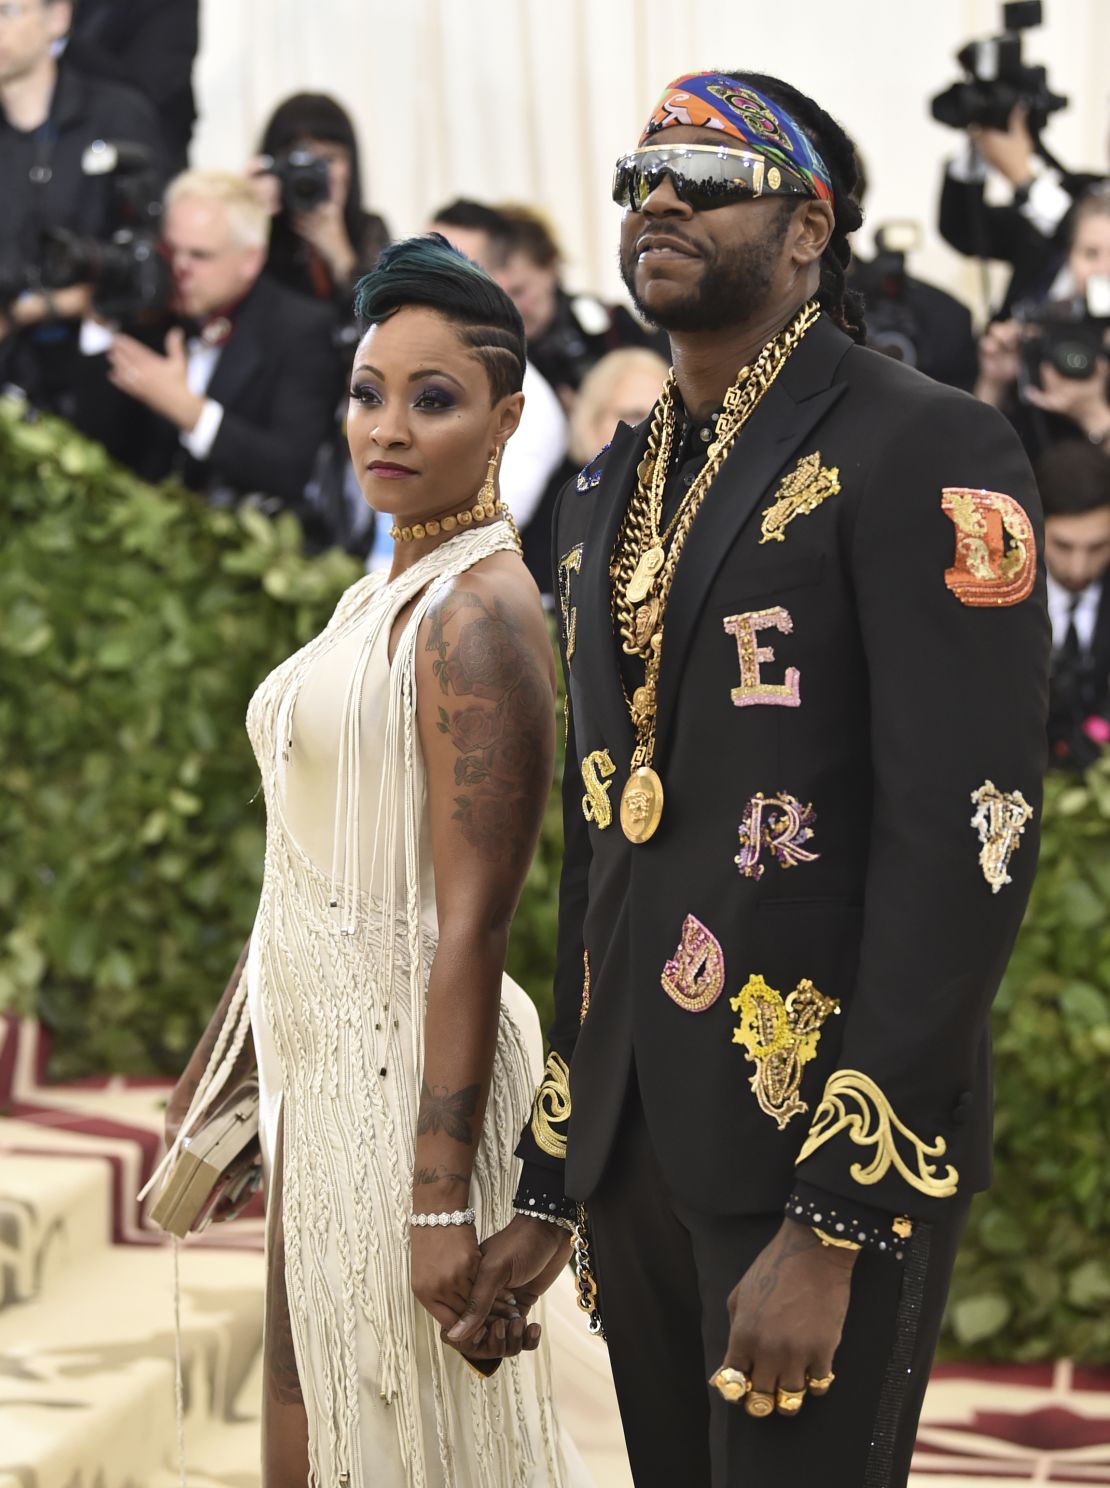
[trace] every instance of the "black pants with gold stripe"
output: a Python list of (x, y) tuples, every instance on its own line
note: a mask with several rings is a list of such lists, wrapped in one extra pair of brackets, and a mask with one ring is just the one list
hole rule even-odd
[(851, 1301), (835, 1363), (836, 1381), (826, 1398), (808, 1398), (798, 1417), (753, 1419), (740, 1406), (725, 1403), (706, 1381), (724, 1358), (728, 1334), (727, 1297), (743, 1273), (778, 1229), (782, 1214), (721, 1216), (695, 1213), (672, 1199), (656, 1159), (633, 1082), (620, 1135), (599, 1189), (588, 1205), (594, 1264), (626, 1441), (636, 1488), (905, 1488), (919, 1417), (959, 1238), (970, 1201), (954, 1203), (951, 1218), (941, 1225), (920, 1226), (902, 1264), (875, 1252), (863, 1251), (854, 1269)]

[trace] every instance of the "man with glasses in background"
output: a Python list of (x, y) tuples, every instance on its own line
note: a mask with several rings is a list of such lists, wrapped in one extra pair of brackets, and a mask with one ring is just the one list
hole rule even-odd
[(904, 1486), (954, 1257), (973, 1192), (987, 1184), (990, 1164), (989, 1011), (1034, 878), (1043, 762), (1048, 640), (1037, 494), (1017, 437), (994, 411), (863, 346), (858, 302), (845, 287), (849, 234), (860, 226), (854, 153), (841, 128), (812, 100), (776, 78), (739, 72), (686, 75), (668, 87), (615, 177), (624, 278), (642, 315), (669, 332), (674, 368), (650, 419), (617, 435), (559, 498), (554, 543), (568, 688), (564, 858), (551, 1053), (519, 1151), (524, 1163), (513, 1223), (489, 1241), (466, 1316), (448, 1336), (462, 1345), (477, 1336), (500, 1288), (525, 1305), (557, 1272), (576, 1227), (581, 1304), (607, 1340), (637, 1488), (678, 1483), (743, 1488), (820, 1483), (846, 1488)]

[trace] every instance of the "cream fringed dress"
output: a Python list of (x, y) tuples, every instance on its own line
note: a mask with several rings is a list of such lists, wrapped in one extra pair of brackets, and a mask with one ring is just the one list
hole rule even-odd
[[(272, 1163), (280, 1121), (286, 1276), (296, 1355), (308, 1416), (312, 1488), (540, 1488), (577, 1488), (591, 1481), (553, 1414), (547, 1344), (483, 1378), (439, 1339), (439, 1327), (413, 1298), (409, 1279), (409, 1213), (422, 1054), (424, 997), (438, 932), (425, 782), (415, 720), (415, 650), (418, 627), (441, 584), (513, 542), (503, 524), (456, 536), (388, 585), (380, 574), (364, 578), (346, 592), (326, 630), (267, 677), (250, 703), (247, 725), (262, 774), (267, 810), (266, 873), (246, 971), (247, 1005), (238, 1010), (241, 1033), (248, 1009), (260, 1074), (264, 1158)], [(531, 1106), (538, 1019), (526, 993), (505, 977), (490, 1096), (471, 1189), (480, 1238), (508, 1222), (518, 1168), (512, 1153)], [(392, 619), (420, 591), (425, 589), (400, 637), (392, 666), (387, 655)]]

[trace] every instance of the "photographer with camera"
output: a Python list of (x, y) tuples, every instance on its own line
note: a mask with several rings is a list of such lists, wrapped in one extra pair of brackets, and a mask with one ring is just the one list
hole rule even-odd
[(291, 508), (303, 514), (303, 494), (318, 450), (329, 434), (339, 393), (331, 308), (308, 301), (263, 275), (270, 221), (247, 179), (227, 173), (194, 171), (177, 178), (166, 192), (163, 245), (172, 270), (173, 308), (178, 319), (166, 336), (164, 354), (128, 334), (115, 333), (107, 354), (110, 382), (128, 399), (125, 417), (116, 419), (106, 444), (143, 478), (156, 481), (173, 474), (220, 505), (247, 495), (261, 497), (265, 509)]
[(1037, 464), (1036, 475), (1044, 509), (1048, 607), (1053, 636), (1048, 727), (1051, 762), (1060, 767), (1082, 769), (1089, 765), (1110, 740), (1110, 462), (1085, 443), (1073, 441), (1051, 448)]
[(71, 24), (69, 0), (0, 0), (0, 287), (0, 382), (18, 385), (34, 403), (72, 417), (80, 372), (79, 325), (92, 303), (92, 286), (86, 278), (59, 283), (44, 271), (48, 238), (62, 232), (105, 243), (127, 216), (115, 168), (121, 156), (139, 149), (159, 190), (164, 178), (157, 122), (150, 104), (139, 94), (116, 83), (86, 77), (68, 62), (58, 63), (53, 54)]
[(1017, 303), (1012, 318), (990, 325), (979, 343), (979, 373), (975, 395), (1003, 411), (1017, 429), (1032, 457), (1063, 439), (1084, 439), (1110, 457), (1110, 361), (1107, 354), (1110, 329), (1110, 187), (1100, 184), (1081, 198), (1072, 215), (1065, 263), (1045, 300)]
[[(1065, 255), (1066, 218), (1081, 195), (1101, 177), (1067, 172), (1046, 148), (1041, 135), (1051, 115), (1067, 106), (1068, 100), (1049, 89), (1045, 67), (1026, 64), (1022, 51), (1022, 32), (1043, 23), (1040, 0), (1022, 0), (1003, 6), (1003, 34), (966, 45), (957, 56), (966, 77), (932, 100), (932, 115), (939, 122), (967, 133), (967, 149), (947, 165), (941, 198), (938, 225), (942, 238), (963, 255), (1009, 263), (1013, 272), (998, 313), (1005, 318), (1019, 300), (1044, 297)], [(1012, 197), (1006, 205), (988, 204), (984, 190), (991, 171), (1008, 183)]]
[(372, 269), (391, 236), (382, 217), (363, 208), (360, 155), (353, 124), (340, 104), (327, 95), (303, 93), (290, 97), (278, 106), (264, 130), (260, 153), (247, 167), (260, 201), (273, 219), (266, 273), (277, 282), (304, 295), (333, 302), (344, 323), (351, 319), (351, 293), (357, 280)]
[(650, 347), (666, 353), (665, 337), (644, 327), (625, 306), (606, 304), (592, 295), (571, 295), (561, 283), (563, 253), (551, 226), (541, 212), (525, 206), (505, 205), (498, 208), (511, 233), (498, 279), (513, 300), (525, 323), (529, 360), (555, 390), (568, 409), (585, 376), (602, 357), (623, 347)]

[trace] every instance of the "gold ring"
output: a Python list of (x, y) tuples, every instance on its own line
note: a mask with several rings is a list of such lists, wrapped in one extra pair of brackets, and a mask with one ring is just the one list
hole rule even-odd
[(753, 1390), (747, 1396), (744, 1403), (744, 1407), (748, 1414), (757, 1418), (763, 1418), (771, 1414), (775, 1409), (775, 1397), (767, 1392)]
[(799, 1412), (805, 1400), (806, 1390), (790, 1391), (779, 1387), (776, 1392), (776, 1403), (779, 1413), (793, 1415)]
[(835, 1373), (831, 1372), (828, 1375), (820, 1378), (807, 1377), (807, 1388), (822, 1393), (826, 1391), (830, 1388), (836, 1377)]
[(709, 1381), (718, 1391), (725, 1401), (732, 1403), (742, 1400), (751, 1390), (751, 1382), (742, 1371), (729, 1367), (721, 1367)]

